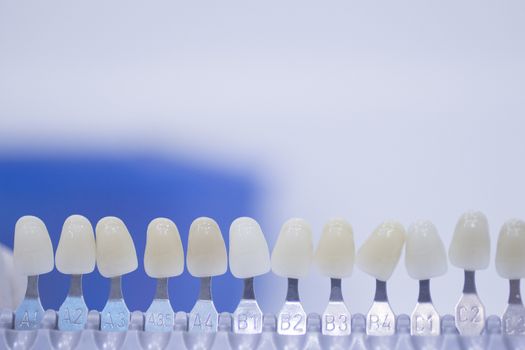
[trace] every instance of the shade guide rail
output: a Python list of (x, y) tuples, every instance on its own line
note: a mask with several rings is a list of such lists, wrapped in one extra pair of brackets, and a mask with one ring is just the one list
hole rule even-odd
[[(284, 223), (271, 253), (260, 225), (252, 218), (243, 217), (232, 221), (229, 232), (229, 255), (218, 224), (212, 218), (200, 217), (191, 224), (185, 256), (179, 231), (175, 223), (167, 218), (156, 218), (148, 225), (144, 265), (146, 273), (157, 281), (157, 288), (150, 306), (141, 316), (143, 320), (133, 325), (133, 315), (126, 304), (121, 279), (138, 268), (137, 255), (131, 234), (123, 221), (115, 217), (103, 217), (93, 229), (88, 219), (80, 215), (72, 215), (65, 220), (55, 256), (47, 229), (43, 221), (34, 216), (23, 216), (16, 222), (14, 236), (14, 266), (29, 279), (25, 298), (13, 313), (4, 312), (2, 321), (6, 329), (33, 330), (48, 328), (71, 332), (93, 329), (94, 322), (98, 331), (117, 333), (139, 328), (147, 333), (171, 333), (178, 329), (193, 334), (215, 334), (221, 330), (221, 315), (213, 303), (213, 277), (226, 273), (228, 264), (233, 275), (244, 281), (242, 297), (230, 320), (229, 332), (240, 335), (259, 335), (265, 332), (265, 316), (258, 303), (253, 280), (270, 271), (283, 278), (289, 286), (281, 311), (275, 316), (275, 332), (281, 336), (304, 336), (314, 328), (308, 320), (318, 314), (308, 314), (302, 305), (299, 290), (300, 281), (310, 273), (311, 264), (330, 281), (331, 291), (327, 305), (319, 320), (319, 331), (324, 337), (350, 337), (354, 331), (354, 318), (343, 298), (343, 280), (350, 280), (354, 265), (372, 277), (377, 289), (371, 307), (359, 329), (371, 337), (393, 337), (406, 325), (410, 336), (439, 337), (454, 324), (453, 331), (465, 336), (479, 336), (487, 333), (487, 320), (483, 305), (477, 294), (475, 275), (488, 267), (490, 260), (490, 237), (487, 218), (480, 212), (467, 212), (459, 218), (447, 256), (445, 247), (435, 226), (429, 220), (414, 222), (407, 230), (397, 221), (385, 221), (375, 228), (355, 254), (353, 228), (343, 219), (329, 220), (323, 229), (320, 240), (314, 250), (312, 229), (304, 219), (292, 218)], [(513, 218), (503, 225), (499, 234), (495, 263), (498, 274), (509, 283), (508, 305), (498, 322), (502, 335), (525, 335), (525, 312), (520, 293), (520, 281), (525, 274), (525, 222)], [(400, 316), (396, 316), (389, 303), (387, 285), (400, 259), (405, 246), (405, 265), (408, 275), (416, 281), (419, 291), (417, 303), (409, 318), (399, 325)], [(432, 304), (431, 281), (447, 272), (447, 259), (454, 266), (464, 270), (464, 289), (452, 318), (439, 313)], [(70, 275), (71, 283), (65, 300), (57, 312), (49, 310), (57, 320), (52, 326), (46, 325), (46, 314), (41, 305), (38, 287), (38, 277), (53, 270), (54, 266), (62, 273)], [(200, 292), (190, 313), (184, 317), (174, 311), (169, 300), (168, 279), (178, 277), (186, 267), (189, 273), (200, 280)], [(93, 272), (95, 267), (111, 282), (110, 294), (102, 311), (88, 311), (82, 292), (82, 276)], [(185, 325), (177, 324), (177, 317), (185, 318)], [(96, 321), (89, 321), (90, 314), (97, 315)]]

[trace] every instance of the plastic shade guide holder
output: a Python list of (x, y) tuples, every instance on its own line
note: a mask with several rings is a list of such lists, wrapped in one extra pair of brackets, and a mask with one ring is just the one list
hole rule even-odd
[(131, 313), (128, 330), (122, 332), (100, 331), (101, 316), (97, 310), (88, 313), (85, 329), (78, 331), (61, 331), (57, 330), (58, 314), (53, 310), (46, 310), (37, 330), (14, 330), (14, 312), (9, 310), (1, 310), (0, 315), (0, 349), (91, 349), (184, 349), (257, 349), (261, 350), (280, 349), (348, 349), (352, 350), (373, 349), (437, 349), (441, 350), (480, 349), (525, 349), (525, 336), (517, 335), (503, 335), (502, 330), (502, 322), (498, 316), (487, 317), (485, 330), (478, 336), (462, 336), (458, 333), (453, 315), (443, 315), (441, 325), (441, 336), (410, 336), (410, 316), (403, 314), (397, 316), (395, 334), (387, 336), (366, 336), (366, 317), (361, 314), (353, 314), (351, 321), (352, 334), (341, 336), (322, 335), (321, 316), (315, 313), (308, 314), (306, 322), (306, 331), (304, 335), (282, 335), (277, 333), (277, 320), (274, 314), (264, 314), (262, 322), (262, 332), (257, 334), (239, 334), (232, 332), (233, 316), (228, 313), (219, 313), (217, 332), (188, 332), (189, 315), (184, 312), (176, 312), (174, 321), (173, 330), (169, 332), (144, 332), (145, 314), (137, 310)]

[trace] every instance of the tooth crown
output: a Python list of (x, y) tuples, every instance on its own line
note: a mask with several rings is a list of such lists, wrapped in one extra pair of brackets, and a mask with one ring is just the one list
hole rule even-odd
[(525, 222), (517, 219), (511, 219), (504, 224), (500, 231), (497, 245), (496, 262), (496, 270), (501, 277), (508, 279), (520, 279), (525, 277)]
[(131, 272), (137, 269), (138, 265), (136, 252), (134, 244), (129, 232), (123, 221), (115, 217), (104, 217), (96, 224), (96, 233), (97, 267), (102, 276), (109, 278), (120, 276)]
[(93, 229), (88, 219), (80, 215), (73, 215), (65, 219), (55, 257), (55, 262), (57, 270), (65, 274), (85, 274), (90, 273), (94, 270), (96, 261), (96, 247)]
[(470, 271), (486, 269), (488, 267), (490, 258), (490, 237), (489, 233), (488, 222), (484, 214), (480, 212), (469, 212), (462, 215), (458, 221), (449, 250), (449, 256), (450, 262), (455, 266)]
[(400, 223), (393, 221), (386, 221), (377, 227), (365, 242), (358, 252), (356, 260), (356, 264), (361, 270), (382, 281), (387, 281), (391, 276), (399, 260), (405, 239), (405, 231), (403, 227)]
[(144, 267), (147, 275), (153, 278), (166, 278), (181, 275), (184, 268), (184, 254), (180, 235), (177, 227), (174, 222), (166, 218), (156, 218), (149, 223), (147, 231), (147, 238), (144, 259)]
[(272, 253), (271, 261), (272, 271), (277, 275), (288, 278), (298, 278), (305, 277), (308, 273), (313, 256), (313, 252), (312, 233), (309, 225), (304, 219), (293, 218), (284, 223)]
[(229, 235), (229, 263), (230, 269), (233, 275), (238, 278), (250, 278), (267, 273), (270, 269), (270, 259), (268, 245), (259, 224), (254, 219), (246, 217), (242, 217), (233, 221), (230, 227)]
[(187, 268), (191, 275), (195, 277), (210, 277), (224, 274), (227, 269), (227, 256), (225, 243), (218, 225), (213, 219), (205, 217), (200, 217), (191, 223), (188, 241), (187, 258)]
[(326, 276), (332, 278), (342, 278), (351, 276), (354, 262), (355, 250), (353, 235), (353, 229), (349, 223), (342, 219), (332, 219), (324, 226), (322, 235), (317, 247), (315, 255), (315, 261), (321, 273)]
[(444, 245), (439, 235), (435, 226), (429, 221), (420, 221), (411, 225), (408, 230), (406, 241), (405, 262), (407, 271), (410, 277), (419, 280), (424, 280), (440, 276), (445, 274), (447, 270), (447, 258)]
[(53, 247), (46, 227), (43, 221), (37, 217), (33, 216), (23, 216), (17, 222), (15, 226), (14, 243), (14, 263), (17, 270), (22, 274), (28, 276), (38, 275), (47, 273), (53, 270), (54, 264)]

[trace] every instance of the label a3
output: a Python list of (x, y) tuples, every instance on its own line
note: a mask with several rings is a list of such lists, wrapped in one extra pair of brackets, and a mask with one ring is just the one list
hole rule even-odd
[(110, 312), (106, 312), (102, 314), (102, 324), (103, 330), (125, 329), (128, 327), (129, 319), (129, 315), (125, 312), (116, 312), (114, 313)]

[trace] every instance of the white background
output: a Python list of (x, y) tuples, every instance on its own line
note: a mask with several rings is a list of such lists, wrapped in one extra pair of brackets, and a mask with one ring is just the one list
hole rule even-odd
[[(266, 189), (259, 218), (272, 246), (281, 223), (290, 216), (302, 216), (312, 223), (316, 240), (326, 219), (341, 215), (353, 224), (357, 247), (384, 218), (395, 218), (407, 225), (418, 219), (432, 219), (448, 247), (456, 220), (463, 211), (476, 208), (486, 213), (490, 222), (494, 256), (498, 230), (508, 217), (524, 217), (524, 176), (525, 7), (523, 1), (439, 1), (363, 2), (264, 1), (256, 2), (88, 1), (0, 1), (0, 144), (4, 153), (38, 149), (50, 151), (144, 151), (214, 163), (258, 176)], [(479, 274), (479, 292), (490, 314), (502, 312), (507, 298), (507, 282), (498, 277), (493, 267)], [(417, 299), (417, 283), (408, 279), (402, 260), (388, 286), (394, 311), (409, 313)], [(443, 313), (451, 313), (462, 288), (462, 272), (451, 266), (447, 275), (432, 282), (435, 305)], [(345, 282), (345, 296), (352, 312), (366, 312), (373, 296), (374, 280), (358, 271)], [(300, 286), (307, 311), (321, 311), (328, 297), (328, 282), (314, 272)], [(267, 311), (276, 311), (284, 296), (285, 282), (274, 276), (266, 276), (259, 285), (277, 284), (274, 295), (260, 298)]]

